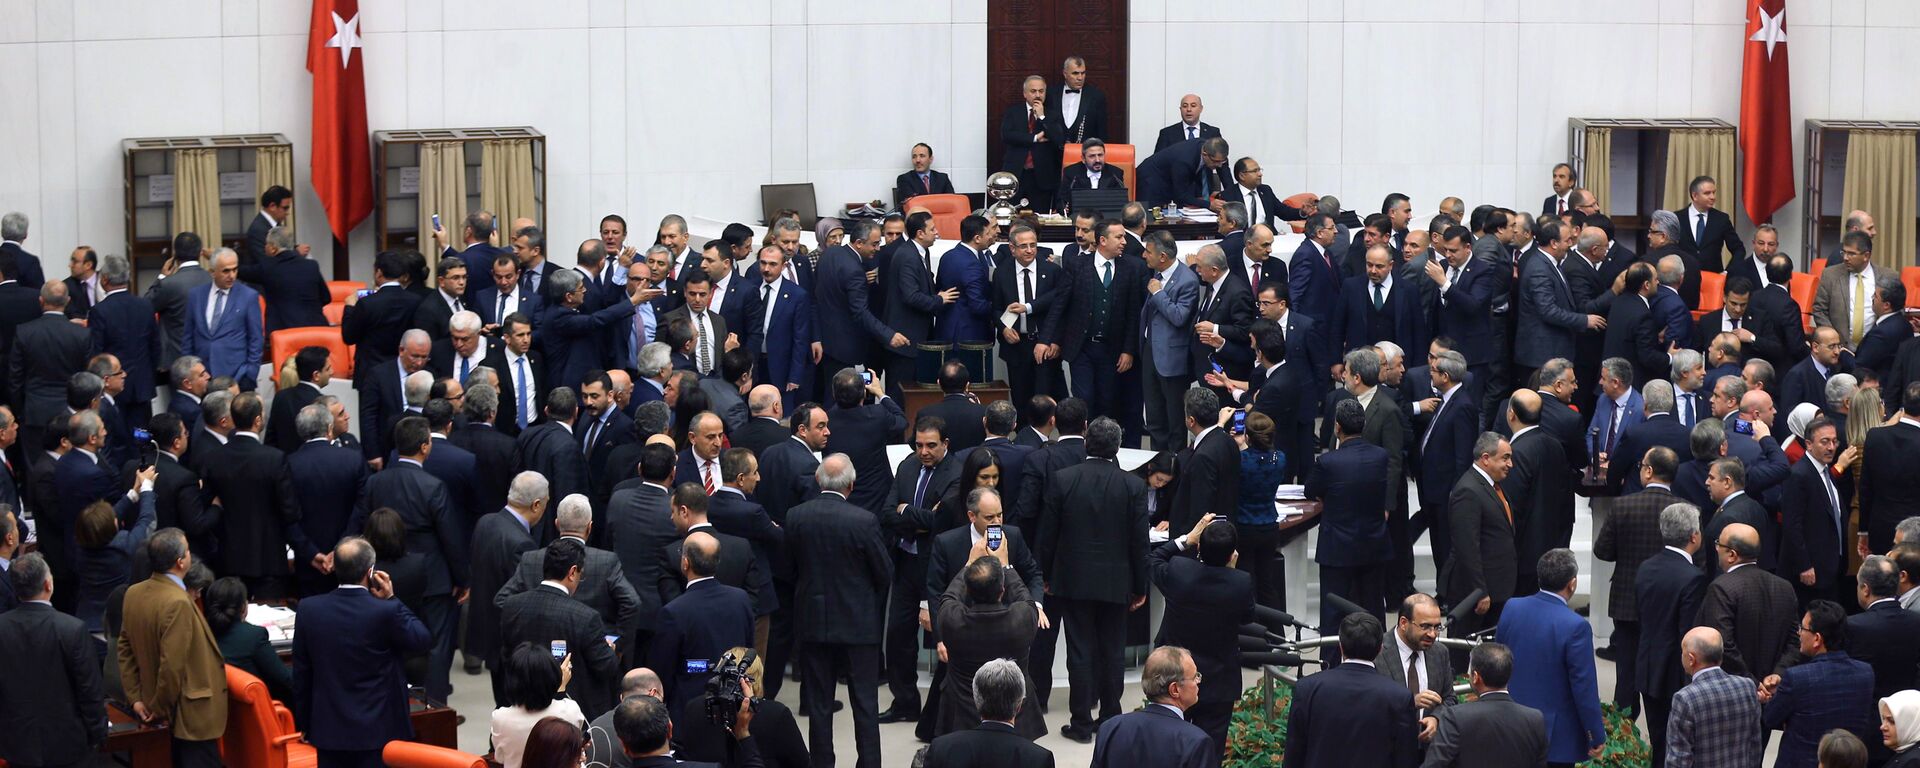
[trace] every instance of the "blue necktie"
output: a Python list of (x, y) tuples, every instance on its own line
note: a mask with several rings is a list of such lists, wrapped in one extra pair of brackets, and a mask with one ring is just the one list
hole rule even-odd
[(464, 356), (461, 359), (459, 380), (464, 384), (468, 375), (470, 367), (470, 359)]
[(1698, 246), (1704, 242), (1704, 230), (1706, 218), (1704, 212), (1696, 211), (1695, 245)]
[(528, 422), (528, 412), (532, 405), (528, 387), (529, 376), (525, 356), (521, 356), (516, 362), (519, 372), (519, 376), (516, 384), (517, 394), (516, 422), (519, 429), (524, 429)]

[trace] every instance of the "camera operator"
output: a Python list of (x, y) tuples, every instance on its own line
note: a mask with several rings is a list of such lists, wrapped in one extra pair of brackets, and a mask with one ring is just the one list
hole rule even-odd
[(754, 714), (753, 699), (742, 680), (742, 701), (731, 730), (734, 743), (726, 759), (718, 763), (681, 761), (670, 754), (674, 728), (666, 704), (651, 696), (633, 696), (623, 701), (615, 711), (614, 726), (626, 756), (636, 764), (644, 760), (649, 767), (668, 766), (725, 766), (729, 768), (759, 768), (764, 765), (758, 753), (757, 745), (749, 733)]

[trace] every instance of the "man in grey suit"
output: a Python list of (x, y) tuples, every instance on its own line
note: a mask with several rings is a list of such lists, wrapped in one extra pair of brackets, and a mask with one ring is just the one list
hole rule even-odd
[(162, 266), (160, 277), (147, 289), (145, 296), (152, 304), (164, 327), (163, 354), (155, 363), (157, 369), (166, 370), (179, 354), (188, 316), (191, 292), (212, 282), (212, 276), (200, 263), (203, 247), (201, 238), (193, 232), (182, 232), (174, 237), (172, 254)]
[(676, 321), (687, 322), (694, 331), (694, 346), (688, 356), (701, 376), (707, 376), (719, 371), (721, 353), (739, 345), (739, 340), (729, 333), (725, 319), (711, 307), (712, 289), (710, 278), (704, 278), (702, 270), (692, 270), (683, 275), (682, 288), (686, 303), (661, 317), (659, 323), (661, 334), (655, 340), (664, 340), (664, 330)]
[(1538, 222), (1538, 246), (1521, 260), (1520, 284), (1515, 292), (1515, 309), (1518, 313), (1518, 327), (1524, 331), (1515, 335), (1513, 360), (1521, 369), (1514, 382), (1531, 381), (1532, 373), (1553, 357), (1572, 359), (1576, 356), (1574, 340), (1580, 332), (1605, 329), (1606, 319), (1598, 315), (1582, 314), (1575, 310), (1569, 286), (1559, 266), (1574, 245), (1576, 232), (1557, 219), (1549, 218)]
[[(609, 550), (587, 546), (581, 580), (573, 595), (574, 599), (594, 609), (608, 628), (624, 637), (631, 633), (641, 607), (639, 594), (628, 580), (619, 557)], [(561, 539), (572, 538), (584, 544), (590, 540), (592, 529), (592, 509), (586, 495), (572, 494), (560, 500), (553, 521)], [(544, 548), (535, 548), (523, 552), (512, 576), (491, 598), (496, 607), (503, 606), (508, 598), (537, 586), (543, 579)]]
[(1150, 270), (1146, 290), (1148, 295), (1141, 311), (1140, 327), (1145, 340), (1140, 346), (1144, 379), (1146, 428), (1156, 450), (1177, 449), (1185, 444), (1182, 425), (1184, 415), (1183, 398), (1193, 379), (1188, 352), (1192, 321), (1199, 294), (1199, 280), (1189, 268), (1179, 262), (1175, 241), (1170, 233), (1160, 231), (1147, 234), (1143, 255)]
[(1422, 768), (1469, 765), (1479, 768), (1534, 768), (1546, 765), (1548, 742), (1544, 717), (1539, 711), (1515, 702), (1506, 689), (1513, 667), (1512, 653), (1504, 644), (1488, 642), (1477, 646), (1472, 650), (1469, 676), (1477, 699), (1442, 709)]
[(1406, 687), (1412, 693), (1421, 745), (1432, 743), (1441, 713), (1460, 702), (1453, 688), (1454, 678), (1450, 656), (1447, 652), (1431, 652), (1442, 624), (1442, 616), (1438, 602), (1432, 596), (1416, 592), (1403, 599), (1396, 624), (1374, 661), (1375, 668), (1383, 675)]
[(1691, 681), (1673, 695), (1671, 714), (1664, 744), (1650, 745), (1656, 754), (1663, 750), (1667, 764), (1708, 767), (1761, 765), (1766, 740), (1760, 725), (1761, 707), (1752, 678), (1731, 674), (1721, 668), (1723, 649), (1720, 631), (1703, 625), (1690, 630), (1682, 640), (1681, 664)]

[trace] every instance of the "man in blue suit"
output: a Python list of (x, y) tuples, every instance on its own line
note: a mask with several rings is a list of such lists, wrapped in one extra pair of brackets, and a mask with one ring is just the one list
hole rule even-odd
[(759, 283), (754, 287), (760, 294), (760, 316), (751, 319), (758, 347), (751, 350), (756, 357), (755, 381), (780, 389), (783, 412), (790, 412), (800, 401), (811, 398), (814, 367), (823, 347), (814, 335), (812, 302), (806, 290), (783, 276), (786, 264), (784, 253), (776, 246), (770, 246), (758, 252)]
[(331, 592), (302, 599), (297, 618), (310, 627), (353, 627), (353, 631), (299, 632), (293, 643), (294, 707), (303, 717), (307, 739), (319, 752), (321, 765), (381, 767), (381, 751), (389, 741), (413, 739), (403, 658), (426, 651), (434, 640), (425, 625), (394, 596), (393, 584), (387, 572), (374, 570), (376, 556), (370, 543), (356, 536), (342, 541), (332, 552), (333, 573), (340, 586)]
[(882, 344), (895, 349), (909, 345), (907, 337), (883, 324), (869, 308), (866, 272), (862, 264), (880, 249), (880, 225), (870, 220), (862, 220), (854, 225), (847, 245), (825, 249), (818, 259), (812, 288), (816, 331), (823, 348), (816, 365), (816, 391), (827, 392), (827, 379), (839, 371), (867, 361), (868, 344)]
[(1230, 183), (1224, 177), (1230, 147), (1222, 137), (1181, 141), (1151, 155), (1137, 167), (1138, 200), (1156, 207), (1172, 202), (1185, 207), (1210, 208), (1213, 197), (1224, 191)]
[(1379, 619), (1361, 612), (1344, 616), (1339, 625), (1339, 646), (1344, 662), (1302, 679), (1295, 688), (1288, 720), (1288, 739), (1284, 768), (1343, 768), (1347, 766), (1377, 766), (1381, 768), (1411, 768), (1418, 757), (1412, 695), (1406, 687), (1373, 668), (1371, 661), (1380, 654), (1384, 630)]
[(89, 355), (112, 354), (120, 361), (126, 373), (123, 390), (117, 403), (132, 426), (144, 428), (151, 413), (151, 405), (156, 389), (154, 371), (162, 352), (162, 340), (152, 303), (128, 290), (131, 269), (125, 257), (110, 255), (103, 258), (99, 274), (105, 296), (93, 307), (89, 316), (88, 331), (90, 336)]
[(1367, 250), (1365, 257), (1366, 275), (1347, 278), (1343, 283), (1335, 317), (1333, 337), (1346, 349), (1371, 346), (1381, 341), (1391, 341), (1405, 350), (1419, 350), (1427, 347), (1419, 286), (1399, 284), (1394, 278), (1391, 246), (1375, 245)]
[(1147, 234), (1143, 255), (1150, 271), (1147, 277), (1145, 302), (1140, 312), (1141, 342), (1140, 346), (1147, 431), (1157, 451), (1184, 446), (1184, 394), (1194, 380), (1188, 349), (1192, 338), (1192, 323), (1200, 291), (1200, 282), (1191, 269), (1179, 262), (1176, 245), (1170, 232), (1158, 231)]
[(1548, 763), (1568, 765), (1598, 757), (1607, 739), (1598, 696), (1592, 642), (1592, 628), (1567, 605), (1577, 586), (1578, 563), (1570, 549), (1553, 549), (1540, 556), (1536, 569), (1541, 590), (1533, 595), (1508, 601), (1499, 621), (1496, 635), (1512, 649), (1515, 662), (1509, 689), (1514, 701), (1544, 713), (1548, 726)]
[[(358, 505), (369, 478), (368, 464), (359, 451), (333, 444), (333, 417), (326, 405), (312, 404), (294, 415), (292, 427), (297, 433), (296, 449), (286, 452), (291, 479), (301, 503), (300, 526), (317, 548), (330, 548), (343, 537), (358, 530), (364, 522), (355, 515), (367, 511)], [(298, 594), (303, 598), (328, 591), (333, 580), (307, 563), (296, 563), (294, 575)]]
[(182, 354), (197, 356), (204, 361), (211, 376), (231, 376), (244, 392), (255, 390), (257, 373), (263, 359), (264, 337), (259, 294), (251, 288), (238, 283), (238, 257), (230, 248), (215, 252), (209, 264), (212, 282), (195, 290), (191, 295), (186, 328), (182, 338)]
[(1332, 243), (1337, 230), (1331, 217), (1321, 214), (1308, 217), (1306, 228), (1307, 239), (1293, 253), (1288, 272), (1289, 305), (1296, 311), (1310, 318), (1321, 328), (1329, 329), (1333, 327), (1339, 295), (1340, 273), (1329, 255), (1328, 248)]
[[(507, 316), (519, 313), (531, 318), (541, 318), (544, 314), (545, 302), (531, 291), (523, 288), (519, 276), (518, 260), (509, 252), (494, 256), (486, 273), (493, 279), (489, 285), (474, 277), (479, 274), (470, 268), (467, 284), (474, 297), (467, 302), (482, 318), (483, 327), (492, 328), (502, 324)], [(477, 244), (469, 249), (487, 247)], [(486, 285), (474, 291), (476, 285)]]
[(1575, 310), (1570, 288), (1559, 266), (1573, 247), (1576, 232), (1556, 218), (1541, 220), (1538, 226), (1538, 246), (1521, 260), (1521, 274), (1516, 299), (1519, 326), (1524, 332), (1516, 334), (1514, 342), (1514, 362), (1522, 369), (1514, 382), (1530, 381), (1532, 372), (1554, 357), (1572, 359), (1576, 356), (1574, 339), (1580, 333), (1605, 329), (1606, 319), (1598, 315), (1582, 314)]
[(991, 260), (987, 251), (996, 237), (996, 230), (986, 218), (976, 214), (963, 218), (960, 229), (961, 243), (942, 256), (937, 263), (936, 291), (958, 290), (958, 300), (946, 304), (939, 310), (932, 337), (937, 342), (973, 343), (990, 342), (993, 338), (994, 317), (989, 276)]
[(743, 589), (722, 584), (715, 576), (720, 566), (720, 543), (712, 534), (696, 530), (686, 536), (677, 566), (688, 582), (685, 591), (664, 606), (659, 615), (659, 623), (648, 653), (651, 668), (663, 671), (662, 680), (668, 703), (678, 710), (686, 701), (703, 694), (710, 670), (730, 648), (754, 646), (753, 601)]
[(602, 367), (600, 344), (605, 327), (620, 325), (631, 318), (637, 305), (643, 301), (639, 286), (630, 286), (621, 299), (589, 315), (581, 310), (587, 290), (584, 278), (577, 270), (560, 270), (546, 278), (550, 295), (557, 297), (558, 305), (547, 307), (545, 318), (539, 329), (548, 382), (552, 385), (573, 388), (577, 395), (586, 372)]
[[(1478, 435), (1479, 413), (1478, 402), (1465, 383), (1468, 367), (1463, 356), (1457, 350), (1446, 350), (1430, 368), (1431, 387), (1438, 393), (1433, 409), (1413, 415), (1414, 425), (1419, 435), (1414, 453), (1417, 458), (1412, 464), (1417, 484), (1420, 515), (1432, 537), (1430, 542), (1437, 571), (1443, 571), (1451, 551), (1451, 524), (1448, 515), (1448, 500), (1457, 482), (1475, 459), (1473, 447)], [(1405, 548), (1396, 540), (1397, 578), (1391, 585), (1398, 591), (1411, 583), (1410, 541), (1418, 536), (1409, 533)], [(1540, 403), (1538, 393), (1515, 392), (1514, 403), (1520, 404), (1530, 418), (1526, 423), (1538, 424)]]
[(1455, 225), (1443, 232), (1437, 248), (1446, 256), (1446, 266), (1430, 262), (1425, 268), (1425, 276), (1437, 286), (1431, 331), (1433, 337), (1445, 336), (1452, 339), (1456, 349), (1466, 357), (1471, 378), (1477, 382), (1489, 381), (1491, 364), (1496, 356), (1498, 338), (1491, 312), (1500, 282), (1495, 268), (1473, 257), (1473, 240), (1468, 228)]
[(1851, 657), (1847, 652), (1846, 612), (1839, 604), (1821, 598), (1810, 601), (1798, 626), (1798, 651), (1807, 660), (1764, 678), (1759, 693), (1763, 705), (1762, 720), (1764, 727), (1783, 731), (1776, 764), (1782, 768), (1815, 767), (1819, 742), (1832, 729), (1845, 729), (1864, 741), (1879, 740), (1875, 729), (1874, 669), (1866, 662)]
[(316, 262), (307, 258), (306, 247), (297, 245), (293, 231), (285, 226), (275, 226), (264, 234), (262, 256), (241, 267), (240, 276), (243, 281), (257, 288), (268, 300), (266, 333), (292, 327), (309, 327), (330, 325), (322, 308), (332, 302), (331, 292)]
[(1204, 768), (1212, 764), (1213, 746), (1205, 731), (1185, 719), (1185, 713), (1198, 702), (1201, 676), (1190, 653), (1178, 646), (1161, 646), (1150, 654), (1142, 670), (1141, 687), (1149, 703), (1141, 709), (1112, 718), (1101, 724), (1097, 734), (1090, 768), (1118, 768), (1147, 765), (1169, 768)]
[(1645, 420), (1644, 398), (1633, 386), (1633, 364), (1624, 358), (1614, 357), (1602, 361), (1600, 375), (1601, 396), (1598, 401), (1586, 435), (1588, 453), (1595, 467), (1604, 468), (1626, 431)]
[[(1339, 443), (1335, 449), (1320, 455), (1306, 479), (1306, 497), (1323, 501), (1321, 544), (1314, 555), (1321, 572), (1321, 634), (1332, 634), (1340, 625), (1340, 613), (1326, 598), (1335, 594), (1366, 609), (1377, 620), (1384, 609), (1385, 566), (1394, 556), (1387, 520), (1389, 501), (1386, 484), (1381, 481), (1388, 473), (1388, 451), (1362, 438), (1366, 416), (1357, 398), (1342, 401), (1333, 409)], [(1372, 659), (1370, 655), (1355, 658)]]

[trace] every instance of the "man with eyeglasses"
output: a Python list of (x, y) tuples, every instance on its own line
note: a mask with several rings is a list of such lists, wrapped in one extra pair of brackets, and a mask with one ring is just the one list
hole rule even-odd
[(1366, 613), (1351, 613), (1341, 620), (1338, 633), (1342, 663), (1305, 678), (1296, 686), (1288, 721), (1288, 765), (1306, 768), (1334, 768), (1338, 766), (1412, 766), (1417, 758), (1414, 699), (1406, 686), (1397, 684), (1378, 672), (1371, 661), (1380, 655), (1384, 633), (1378, 618)]
[(1836, 373), (1852, 373), (1852, 355), (1843, 355), (1846, 345), (1843, 331), (1835, 327), (1817, 326), (1808, 336), (1809, 355), (1791, 367), (1782, 378), (1776, 405), (1779, 420), (1772, 425), (1775, 432), (1785, 432), (1784, 417), (1800, 404), (1809, 402), (1824, 406), (1826, 381)]
[(1450, 652), (1432, 652), (1442, 625), (1440, 606), (1433, 596), (1416, 592), (1402, 600), (1391, 642), (1384, 643), (1373, 664), (1380, 674), (1407, 688), (1412, 695), (1422, 746), (1430, 743), (1436, 731), (1440, 710), (1460, 703), (1453, 687), (1454, 676)]
[(881, 723), (913, 721), (919, 719), (921, 706), (917, 684), (917, 657), (921, 647), (919, 630), (931, 630), (931, 616), (922, 605), (934, 531), (944, 531), (947, 511), (934, 511), (958, 478), (961, 466), (950, 456), (946, 422), (936, 416), (921, 416), (915, 425), (911, 445), (912, 453), (901, 460), (893, 474), (892, 493), (887, 506), (894, 514), (883, 516), (882, 536), (890, 542), (894, 576), (892, 593), (888, 602), (885, 645), (887, 683), (893, 695), (892, 706), (878, 715)]
[(96, 408), (106, 427), (106, 457), (109, 469), (120, 467), (137, 456), (137, 450), (126, 414), (119, 406), (117, 399), (124, 389), (128, 380), (128, 373), (116, 356), (103, 353), (90, 358), (87, 370), (100, 378), (103, 386)]

